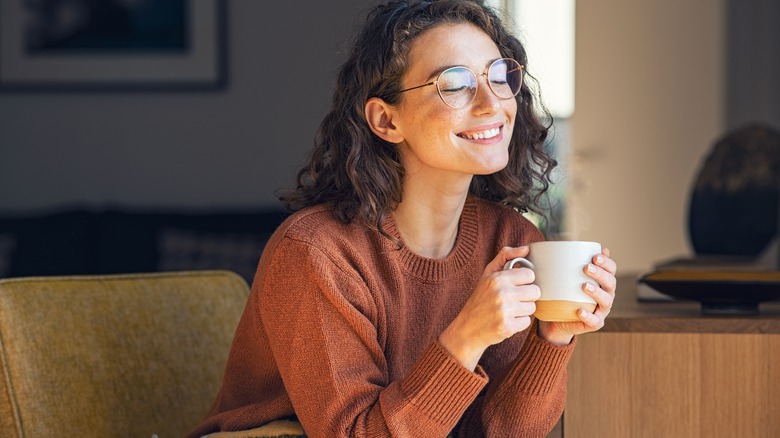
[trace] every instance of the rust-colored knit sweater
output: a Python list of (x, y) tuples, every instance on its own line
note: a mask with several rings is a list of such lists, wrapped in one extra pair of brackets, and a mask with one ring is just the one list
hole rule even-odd
[[(274, 234), (264, 252), (243, 317), (240, 322), (229, 357), (222, 387), (207, 417), (190, 436), (196, 437), (213, 431), (250, 429), (272, 420), (297, 415), (309, 437), (444, 437), (451, 432), (463, 437), (543, 437), (553, 427), (564, 407), (566, 386), (565, 367), (574, 346), (557, 347), (537, 337), (533, 327), (487, 349), (474, 373), (451, 357), (436, 340), (470, 296), (485, 267), (503, 246), (520, 246), (543, 238), (537, 229), (514, 210), (469, 197), (464, 208), (454, 249), (445, 259), (428, 259), (417, 255), (357, 221), (347, 226), (336, 220), (328, 206), (313, 207), (294, 214)], [(386, 220), (385, 229), (390, 235), (401, 238), (392, 219)]]

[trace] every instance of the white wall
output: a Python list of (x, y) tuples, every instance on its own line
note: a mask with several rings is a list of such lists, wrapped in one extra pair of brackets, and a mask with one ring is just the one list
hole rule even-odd
[(346, 43), (355, 21), (364, 15), (366, 3), (359, 0), (341, 0), (320, 2), (269, 2), (252, 0), (230, 0), (228, 13), (230, 86), (222, 92), (188, 93), (58, 93), (0, 93), (0, 210), (20, 210), (58, 207), (70, 204), (203, 207), (276, 205), (275, 189), (292, 184), (293, 174), (312, 145), (315, 129), (327, 109), (338, 65), (344, 60)]
[(687, 232), (687, 208), (691, 184), (704, 155), (724, 129), (725, 0), (656, 0), (652, 1), (589, 0), (577, 2), (576, 21), (576, 79), (575, 110), (572, 120), (568, 213), (567, 222), (573, 238), (598, 240), (611, 248), (623, 273), (647, 271), (660, 260), (691, 253)]

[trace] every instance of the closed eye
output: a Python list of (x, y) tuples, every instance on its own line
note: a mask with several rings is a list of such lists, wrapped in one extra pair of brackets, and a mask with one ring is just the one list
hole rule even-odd
[(463, 91), (469, 88), (467, 85), (463, 85), (459, 87), (453, 87), (443, 88), (440, 90), (444, 93), (456, 93), (462, 91)]

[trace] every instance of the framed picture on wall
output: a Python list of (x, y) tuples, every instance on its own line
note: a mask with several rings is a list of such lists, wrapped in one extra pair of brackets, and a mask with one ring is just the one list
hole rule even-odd
[(1, 0), (0, 5), (0, 91), (105, 91), (202, 90), (223, 88), (227, 81), (226, 44), (226, 1), (220, 0)]

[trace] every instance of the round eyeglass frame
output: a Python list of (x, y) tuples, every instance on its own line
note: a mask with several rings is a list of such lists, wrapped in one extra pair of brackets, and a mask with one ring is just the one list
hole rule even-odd
[[(500, 58), (493, 61), (483, 73), (478, 74), (474, 73), (471, 69), (465, 66), (454, 66), (446, 69), (440, 73), (435, 81), (401, 90), (391, 94), (393, 95), (398, 94), (432, 85), (436, 85), (438, 95), (446, 105), (454, 109), (459, 109), (468, 106), (475, 98), (479, 90), (479, 78), (483, 76), (486, 78), (485, 82), (492, 93), (498, 98), (502, 100), (507, 100), (517, 96), (521, 90), (524, 77), (524, 65), (511, 58)], [(448, 72), (456, 69), (465, 69), (471, 73), (475, 78), (476, 84), (475, 92), (471, 96), (470, 100), (461, 106), (456, 106), (449, 104), (442, 94), (439, 84), (443, 75)], [(497, 94), (493, 88), (488, 77), (489, 72), (497, 63), (503, 61), (512, 63), (517, 66), (513, 69), (508, 69), (507, 74), (520, 69), (520, 84), (517, 90), (509, 97), (503, 97)]]

